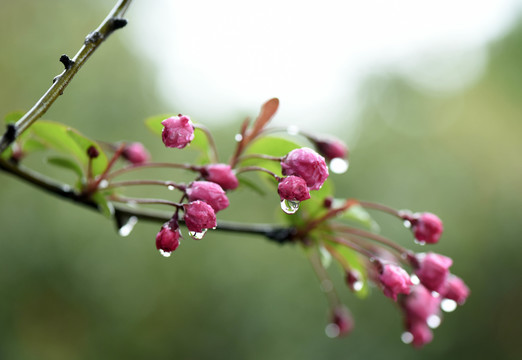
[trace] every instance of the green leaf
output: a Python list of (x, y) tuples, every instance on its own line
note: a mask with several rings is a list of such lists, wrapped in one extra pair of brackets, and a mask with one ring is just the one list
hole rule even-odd
[(93, 160), (93, 174), (97, 175), (104, 171), (108, 163), (106, 155), (99, 146), (94, 142), (85, 137), (78, 132), (60, 123), (49, 121), (41, 120), (32, 125), (31, 132), (37, 140), (43, 144), (60, 152), (74, 157), (85, 169), (89, 159), (87, 155), (87, 150), (89, 146), (95, 146), (99, 152), (99, 157)]
[(22, 146), (22, 151), (26, 154), (36, 151), (46, 150), (44, 149), (48, 148), (42, 142), (37, 139), (29, 137), (26, 139), (24, 139)]
[(79, 178), (83, 178), (83, 172), (80, 166), (74, 161), (69, 158), (54, 156), (53, 157), (49, 157), (47, 158), (47, 162), (53, 165), (67, 169), (71, 170), (77, 174)]
[(111, 202), (107, 201), (105, 194), (104, 194), (100, 192), (96, 192), (91, 197), (93, 201), (97, 203), (99, 209), (103, 215), (109, 218), (111, 218), (114, 214), (114, 207)]
[(351, 206), (350, 208), (341, 215), (341, 218), (345, 219), (358, 224), (374, 232), (379, 232), (379, 225), (362, 206), (356, 204)]
[(239, 187), (247, 187), (249, 188), (258, 194), (262, 196), (266, 195), (266, 193), (262, 188), (252, 181), (243, 177), (239, 176), (238, 179), (239, 182), (241, 186)]
[(25, 112), (19, 111), (14, 111), (5, 115), (4, 120), (6, 124), (14, 123), (24, 116)]
[(155, 134), (160, 135), (162, 134), (163, 126), (161, 123), (164, 120), (175, 115), (171, 114), (160, 114), (162, 115), (157, 115), (149, 117), (145, 120), (145, 125)]
[[(262, 137), (254, 141), (247, 149), (245, 153), (248, 154), (261, 154), (278, 157), (282, 157), (289, 153), (292, 150), (302, 147), (301, 145), (285, 138), (274, 136), (265, 136), (267, 137)], [(281, 174), (281, 167), (280, 162), (276, 161), (253, 158), (242, 161), (241, 166), (250, 166), (254, 165), (263, 167), (277, 174)]]

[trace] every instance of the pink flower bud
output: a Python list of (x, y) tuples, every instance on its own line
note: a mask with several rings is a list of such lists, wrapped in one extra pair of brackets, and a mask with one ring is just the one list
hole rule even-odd
[(434, 297), (431, 292), (422, 285), (415, 285), (412, 289), (410, 294), (405, 297), (402, 303), (402, 307), (404, 311), (407, 323), (421, 322), (426, 324), (427, 319), (432, 315), (437, 315), (439, 312), (440, 297)]
[(404, 269), (396, 265), (390, 264), (385, 264), (379, 279), (383, 287), (384, 296), (385, 295), (391, 298), (396, 301), (397, 299), (397, 294), (401, 293), (404, 294), (409, 294), (412, 283), (409, 275)]
[(324, 158), (311, 149), (307, 148), (294, 149), (284, 157), (281, 163), (283, 176), (293, 175), (298, 176), (304, 179), (308, 187), (312, 190), (319, 190), (328, 177), (328, 169)]
[(181, 233), (179, 228), (171, 229), (170, 225), (166, 222), (156, 236), (156, 245), (157, 249), (169, 253), (175, 250), (179, 246), (180, 242)]
[(470, 291), (462, 279), (454, 275), (450, 275), (446, 281), (442, 290), (441, 295), (446, 298), (456, 301), (459, 305), (463, 305), (469, 295)]
[(443, 231), (443, 225), (441, 220), (435, 215), (431, 213), (426, 212), (419, 214), (415, 214), (412, 223), (412, 230), (417, 241), (432, 244), (437, 243)]
[(341, 141), (337, 139), (328, 139), (326, 140), (319, 140), (315, 141), (315, 144), (319, 153), (323, 156), (329, 161), (335, 158), (339, 158), (346, 159), (348, 152), (348, 150), (345, 144)]
[(338, 332), (337, 336), (344, 336), (349, 334), (353, 330), (354, 324), (353, 318), (349, 311), (346, 307), (342, 306), (338, 306), (333, 312), (332, 317), (332, 324), (335, 324), (337, 326)]
[(181, 149), (187, 146), (194, 138), (194, 129), (193, 124), (188, 116), (180, 115), (181, 116), (176, 116), (165, 119), (161, 123), (164, 127), (162, 131), (162, 140), (166, 147), (177, 148)]
[(430, 252), (425, 254), (419, 254), (417, 258), (419, 262), (419, 267), (415, 272), (422, 284), (429, 290), (439, 292), (441, 291), (444, 284), (449, 273), (449, 268), (453, 262), (451, 258), (435, 253)]
[(184, 219), (186, 225), (189, 231), (199, 233), (217, 226), (216, 217), (215, 213), (212, 207), (205, 202), (198, 200), (184, 205), (185, 214)]
[(281, 200), (302, 201), (310, 199), (310, 194), (306, 182), (303, 178), (295, 176), (288, 176), (280, 181), (278, 185), (278, 192), (280, 196)]
[(239, 184), (238, 180), (234, 173), (229, 165), (223, 164), (212, 164), (204, 167), (203, 173), (203, 177), (207, 180), (218, 184), (225, 190), (232, 190), (237, 188)]
[(200, 200), (205, 202), (213, 208), (215, 213), (228, 207), (229, 205), (229, 201), (226, 195), (221, 186), (213, 182), (201, 181), (193, 181), (189, 187), (186, 191), (188, 197), (190, 202)]
[(87, 150), (87, 154), (90, 159), (94, 159), (98, 157), (99, 156), (99, 152), (98, 150), (95, 146), (91, 145), (92, 146), (89, 146)]
[(416, 347), (421, 347), (431, 342), (433, 338), (433, 334), (430, 328), (425, 323), (421, 322), (413, 322), (408, 329), (411, 334), (412, 334), (413, 338), (412, 345)]
[(148, 162), (150, 158), (150, 156), (148, 152), (142, 144), (138, 142), (134, 142), (126, 146), (123, 151), (122, 156), (127, 160), (133, 164), (142, 164)]

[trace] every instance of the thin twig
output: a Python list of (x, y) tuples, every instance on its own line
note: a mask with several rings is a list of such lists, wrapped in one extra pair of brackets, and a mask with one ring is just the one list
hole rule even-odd
[(12, 143), (37, 120), (44, 115), (58, 97), (63, 94), (64, 90), (82, 66), (100, 45), (106, 39), (116, 30), (125, 26), (127, 22), (123, 17), (127, 9), (130, 4), (131, 0), (120, 0), (114, 7), (99, 27), (88, 35), (85, 40), (83, 45), (72, 60), (67, 55), (63, 55), (60, 59), (65, 68), (63, 72), (54, 78), (53, 83), (47, 91), (25, 115), (14, 124), (8, 125), (7, 129), (0, 141), (0, 154), (4, 152), (8, 147)]

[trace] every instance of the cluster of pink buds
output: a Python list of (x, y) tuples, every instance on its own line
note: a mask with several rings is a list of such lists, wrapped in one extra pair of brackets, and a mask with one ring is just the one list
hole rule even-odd
[[(248, 180), (237, 176), (248, 171), (258, 171), (277, 181), (277, 191), (283, 211), (288, 214), (296, 214), (301, 203), (318, 194), (320, 201), (308, 201), (294, 217), (284, 217), (290, 226), (267, 230), (264, 234), (270, 239), (280, 242), (293, 242), (307, 248), (311, 263), (320, 280), (330, 306), (330, 322), (326, 328), (326, 334), (331, 337), (347, 335), (354, 329), (354, 321), (351, 313), (339, 298), (326, 268), (332, 259), (339, 263), (349, 289), (354, 292), (367, 291), (370, 282), (377, 286), (385, 296), (398, 304), (404, 318), (405, 332), (401, 335), (404, 342), (420, 348), (434, 338), (432, 330), (441, 323), (441, 310), (450, 311), (465, 303), (470, 291), (464, 281), (450, 272), (453, 259), (433, 252), (416, 253), (377, 233), (368, 210), (385, 212), (399, 219), (411, 232), (417, 245), (438, 244), (443, 232), (443, 224), (439, 217), (429, 212), (416, 213), (396, 210), (381, 204), (350, 199), (334, 199), (332, 186), (323, 187), (329, 176), (329, 171), (336, 173), (347, 170), (348, 148), (338, 139), (321, 137), (287, 129), (287, 135), (303, 135), (316, 150), (293, 143), (290, 151), (284, 155), (272, 148), (272, 142), (277, 142), (278, 137), (266, 138), (262, 146), (251, 146), (262, 137), (281, 129), (266, 127), (278, 107), (278, 99), (272, 99), (263, 105), (260, 115), (252, 125), (247, 119), (236, 136), (236, 149), (228, 163), (221, 163), (210, 131), (200, 124), (196, 124), (186, 115), (173, 116), (161, 121), (161, 135), (164, 145), (169, 148), (184, 149), (193, 141), (196, 129), (206, 136), (208, 146), (203, 147), (207, 153), (202, 165), (163, 163), (152, 163), (146, 150), (139, 142), (119, 146), (117, 152), (131, 164), (113, 172), (105, 171), (107, 188), (135, 185), (159, 185), (182, 192), (178, 202), (162, 199), (148, 199), (126, 198), (113, 194), (110, 200), (147, 204), (158, 204), (175, 206), (174, 214), (162, 227), (156, 237), (156, 246), (162, 255), (168, 256), (179, 247), (182, 234), (179, 226), (184, 224), (193, 239), (201, 240), (208, 230), (218, 227), (216, 215), (230, 205), (227, 191), (234, 191), (242, 184), (248, 184)], [(171, 181), (139, 180), (111, 182), (115, 176), (146, 167), (165, 167), (194, 172), (194, 179), (186, 184), (178, 184)], [(93, 147), (88, 152), (91, 166), (98, 153), (97, 148)], [(104, 178), (91, 179), (92, 188), (96, 188)], [(290, 141), (278, 139), (287, 146)]]
[(282, 174), (287, 177), (280, 179), (278, 190), (281, 200), (281, 207), (285, 212), (290, 214), (295, 213), (298, 209), (300, 202), (310, 198), (309, 190), (319, 190), (327, 179), (329, 175), (327, 166), (324, 158), (313, 150), (308, 148), (302, 148), (293, 150), (281, 159)]

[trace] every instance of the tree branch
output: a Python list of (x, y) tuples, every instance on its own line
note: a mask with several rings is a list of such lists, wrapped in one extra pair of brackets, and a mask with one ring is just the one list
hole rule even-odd
[(4, 152), (23, 132), (37, 120), (44, 115), (58, 97), (63, 94), (64, 90), (82, 66), (100, 45), (106, 39), (116, 30), (123, 27), (127, 24), (126, 20), (122, 18), (131, 2), (131, 0), (119, 0), (100, 26), (86, 37), (84, 44), (72, 60), (66, 55), (61, 55), (60, 60), (65, 67), (64, 71), (53, 79), (53, 83), (47, 91), (27, 113), (14, 124), (9, 124), (5, 132), (0, 140), (0, 154)]
[[(4, 159), (0, 159), (0, 169), (16, 177), (41, 189), (64, 199), (66, 199), (95, 211), (102, 213), (103, 209), (89, 197), (76, 191), (68, 185), (59, 183), (46, 177), (39, 173), (19, 165), (13, 165)], [(215, 230), (239, 233), (260, 235), (265, 237), (270, 240), (281, 244), (293, 241), (296, 234), (295, 228), (271, 224), (247, 224), (225, 221), (219, 221)], [(114, 205), (114, 217), (118, 227), (120, 227), (122, 218), (126, 218), (135, 217), (141, 220), (163, 223), (171, 219), (173, 213), (147, 209), (141, 209), (131, 208), (119, 205)]]

